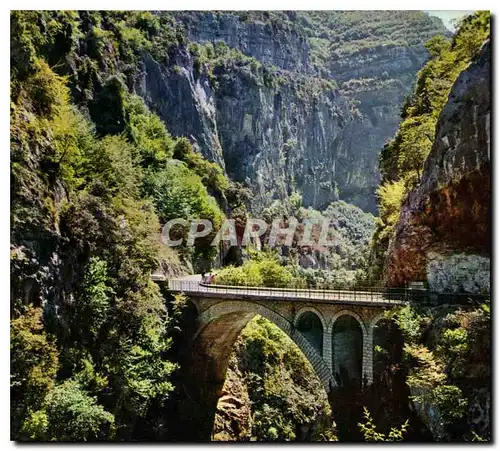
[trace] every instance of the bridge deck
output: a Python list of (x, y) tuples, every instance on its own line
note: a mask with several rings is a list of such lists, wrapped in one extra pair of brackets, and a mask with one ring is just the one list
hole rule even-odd
[(319, 303), (368, 305), (373, 306), (388, 307), (405, 304), (407, 298), (405, 290), (395, 291), (390, 292), (372, 289), (362, 290), (330, 290), (308, 289), (280, 288), (259, 287), (216, 285), (203, 284), (195, 280), (171, 279), (168, 282), (169, 290), (173, 292), (181, 292), (187, 295), (196, 296), (252, 300), (271, 300), (304, 301)]

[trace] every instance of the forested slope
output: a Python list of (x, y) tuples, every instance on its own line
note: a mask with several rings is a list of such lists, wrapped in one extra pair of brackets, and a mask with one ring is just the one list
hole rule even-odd
[(176, 318), (167, 312), (164, 298), (149, 274), (161, 265), (169, 275), (183, 274), (192, 258), (161, 245), (159, 238), (160, 222), (178, 215), (179, 207), (185, 217), (205, 215), (217, 222), (224, 216), (208, 189), (221, 195), (229, 184), (219, 167), (194, 154), (187, 140), (172, 138), (162, 122), (149, 111), (142, 100), (128, 91), (113, 64), (125, 70), (126, 39), (115, 46), (101, 46), (103, 36), (88, 22), (96, 16), (71, 12), (12, 12), (11, 21), (11, 283), (12, 439), (77, 440), (107, 439), (130, 440), (139, 428), (162, 433), (155, 416), (173, 389), (170, 377), (177, 365), (167, 359)]

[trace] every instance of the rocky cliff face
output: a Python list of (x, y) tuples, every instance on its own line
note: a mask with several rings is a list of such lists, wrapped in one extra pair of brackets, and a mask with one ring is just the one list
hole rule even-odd
[(180, 12), (175, 15), (186, 27), (188, 39), (197, 42), (209, 42), (224, 41), (229, 47), (239, 49), (245, 54), (255, 58), (265, 64), (275, 65), (284, 69), (304, 73), (313, 73), (313, 68), (310, 59), (310, 48), (305, 37), (296, 28), (279, 26), (279, 24), (253, 20), (241, 13), (230, 13), (206, 11), (198, 12)]
[(447, 103), (441, 113), (436, 130), (436, 137), (431, 153), (427, 159), (419, 186), (411, 192), (402, 207), (400, 218), (388, 254), (385, 271), (385, 279), (389, 285), (400, 285), (413, 280), (428, 280), (431, 289), (438, 291), (465, 291), (474, 292), (489, 291), (489, 257), (490, 251), (489, 224), (491, 189), (490, 160), (490, 42), (484, 45), (478, 58), (459, 76), (452, 89)]
[(168, 63), (160, 63), (147, 54), (143, 57), (142, 72), (134, 88), (163, 119), (174, 135), (190, 137), (204, 156), (219, 163), (233, 179), (247, 184), (254, 193), (253, 210), (259, 210), (274, 199), (284, 199), (295, 189), (303, 194), (304, 204), (319, 209), (340, 198), (370, 211), (376, 211), (374, 192), (379, 180), (377, 161), (379, 151), (386, 139), (395, 132), (399, 119), (399, 108), (410, 89), (416, 73), (428, 56), (422, 44), (431, 36), (445, 29), (438, 26), (423, 30), (413, 45), (380, 45), (353, 52), (346, 57), (329, 59), (319, 76), (317, 64), (312, 64), (310, 39), (303, 34), (298, 17), (289, 18), (285, 25), (245, 18), (244, 14), (201, 12), (197, 13), (180, 13), (175, 17), (185, 25), (188, 38), (201, 43), (222, 41), (256, 60), (253, 65), (234, 62), (216, 66), (209, 61), (196, 68), (197, 62), (186, 48), (180, 48)]

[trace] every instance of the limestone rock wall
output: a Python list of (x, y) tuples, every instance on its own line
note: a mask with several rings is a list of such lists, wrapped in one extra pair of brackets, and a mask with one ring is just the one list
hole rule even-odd
[[(321, 77), (312, 66), (310, 45), (298, 22), (290, 21), (285, 27), (246, 19), (231, 13), (207, 12), (180, 12), (175, 17), (184, 23), (188, 39), (200, 43), (224, 41), (227, 45), (256, 59), (279, 78), (278, 86), (270, 86), (244, 66), (234, 61), (212, 71), (209, 63), (203, 63), (200, 70), (194, 68), (193, 59), (186, 47), (177, 49), (167, 62), (156, 61), (148, 54), (144, 55), (140, 74), (133, 87), (162, 118), (175, 136), (188, 136), (205, 157), (220, 164), (234, 180), (246, 183), (254, 193), (253, 209), (258, 211), (275, 199), (286, 199), (294, 189), (302, 193), (305, 206), (321, 209), (339, 198), (355, 204), (367, 211), (376, 212), (375, 191), (379, 181), (378, 154), (385, 141), (395, 133), (400, 117), (400, 107), (427, 55), (423, 44), (430, 36), (428, 30), (422, 31), (419, 42), (406, 46), (379, 46), (345, 59), (336, 60)], [(324, 81), (335, 82), (326, 86)]]
[(427, 267), (427, 279), (430, 290), (438, 292), (456, 292), (479, 293), (490, 292), (490, 259), (479, 255), (462, 253), (445, 256), (439, 254), (429, 253)]
[(269, 23), (265, 23), (253, 20), (246, 20), (237, 14), (209, 11), (199, 11), (194, 14), (190, 12), (180, 12), (176, 14), (177, 18), (186, 24), (188, 38), (193, 41), (223, 41), (230, 47), (239, 49), (244, 53), (257, 59), (267, 64), (273, 64), (284, 69), (305, 73), (312, 73), (313, 69), (310, 60), (310, 48), (305, 38), (297, 30), (291, 29), (285, 30)]
[(238, 367), (238, 363), (235, 353), (231, 357), (224, 384), (221, 396), (218, 401), (212, 434), (212, 441), (250, 441), (252, 434), (252, 419), (251, 402), (245, 382), (242, 374)]

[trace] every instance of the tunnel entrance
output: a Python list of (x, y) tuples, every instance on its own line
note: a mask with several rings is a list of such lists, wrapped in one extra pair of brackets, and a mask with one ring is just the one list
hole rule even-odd
[(301, 314), (297, 322), (297, 330), (302, 333), (307, 340), (312, 344), (317, 352), (321, 355), (323, 355), (323, 328), (322, 323), (318, 315), (310, 311), (308, 311)]
[(362, 363), (363, 335), (361, 327), (357, 319), (349, 315), (343, 315), (336, 320), (333, 326), (332, 337), (333, 359), (333, 373), (339, 387), (354, 386), (352, 385), (361, 386), (362, 380)]

